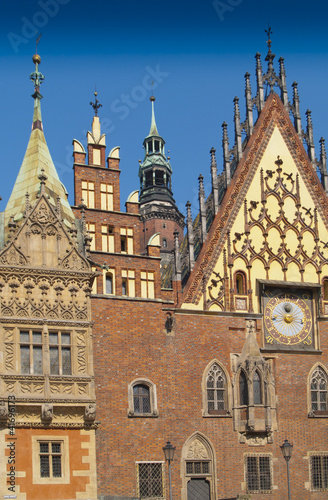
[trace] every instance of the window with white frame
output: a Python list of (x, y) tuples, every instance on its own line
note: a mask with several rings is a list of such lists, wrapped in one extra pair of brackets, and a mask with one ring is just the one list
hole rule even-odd
[(102, 225), (101, 227), (102, 243), (102, 251), (105, 252), (114, 253), (115, 250), (114, 245), (114, 227), (112, 226)]
[(160, 500), (164, 498), (164, 462), (140, 462), (136, 464), (137, 468), (137, 484), (138, 498), (143, 499)]
[(120, 237), (121, 253), (133, 254), (133, 229), (131, 228), (120, 228)]
[(321, 453), (314, 453), (310, 455), (310, 476), (311, 490), (316, 491), (328, 491), (328, 452)]
[(247, 493), (270, 493), (272, 490), (272, 456), (265, 454), (247, 454), (245, 457), (245, 473), (246, 485)]
[(113, 185), (109, 184), (105, 184), (101, 183), (100, 185), (101, 199), (101, 210), (113, 211)]
[(20, 356), (21, 374), (36, 374), (38, 375), (43, 373), (43, 359), (42, 332), (35, 331), (29, 329), (25, 330), (20, 330)]
[(141, 274), (141, 297), (146, 298), (153, 298), (155, 297), (154, 284), (154, 272), (150, 272), (142, 271)]
[(135, 271), (131, 270), (122, 270), (122, 295), (125, 295), (131, 297), (135, 297)]
[(95, 208), (95, 201), (94, 190), (95, 192), (94, 182), (84, 181), (82, 181), (82, 197), (84, 202), (88, 208)]

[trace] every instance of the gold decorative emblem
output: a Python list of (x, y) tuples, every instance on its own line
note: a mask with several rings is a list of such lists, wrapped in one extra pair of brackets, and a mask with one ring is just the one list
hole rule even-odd
[(310, 309), (305, 301), (311, 297), (306, 293), (298, 295), (290, 293), (282, 293), (280, 292), (268, 300), (264, 310), (264, 321), (267, 332), (266, 339), (269, 344), (274, 340), (282, 344), (290, 346), (304, 342), (310, 346), (311, 340), (310, 334), (312, 330), (312, 315)]

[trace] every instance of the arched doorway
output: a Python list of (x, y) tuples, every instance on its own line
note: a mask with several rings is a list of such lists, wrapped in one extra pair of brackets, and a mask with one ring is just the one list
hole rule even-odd
[(183, 483), (182, 493), (181, 496), (182, 500), (216, 500), (216, 463), (213, 448), (208, 439), (200, 433), (196, 432), (186, 441), (183, 447), (182, 454), (181, 472)]

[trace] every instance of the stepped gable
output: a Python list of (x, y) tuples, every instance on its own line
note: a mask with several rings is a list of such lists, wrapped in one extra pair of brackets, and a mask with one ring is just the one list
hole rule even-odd
[[(316, 216), (312, 212), (311, 221), (318, 226), (318, 221), (313, 221), (317, 216), (320, 220), (319, 226), (328, 230), (326, 153), (323, 139), (320, 140), (320, 161), (315, 157), (313, 138), (313, 129), (310, 110), (307, 111), (307, 124), (306, 133), (302, 129), (299, 111), (299, 101), (296, 82), (293, 86), (293, 104), (288, 101), (283, 60), (279, 58), (280, 68), (279, 78), (275, 73), (272, 64), (274, 56), (271, 51), (271, 42), (269, 39), (268, 64), (267, 74), (262, 74), (260, 55), (256, 53), (258, 90), (255, 97), (251, 99), (249, 76), (246, 72), (246, 121), (241, 124), (237, 97), (234, 99), (235, 107), (235, 146), (229, 150), (227, 139), (227, 125), (223, 123), (223, 132), (224, 170), (215, 186), (212, 175), (212, 193), (208, 198), (206, 212), (203, 207), (203, 219), (207, 220), (205, 237), (202, 244), (201, 223), (202, 213), (200, 188), (200, 212), (193, 224), (195, 240), (194, 247), (201, 246), (198, 258), (195, 251), (195, 263), (190, 277), (191, 266), (189, 262), (190, 246), (186, 242), (182, 247), (182, 285), (186, 284), (180, 303), (198, 304), (203, 295), (205, 310), (211, 303), (211, 289), (205, 290), (204, 285), (214, 273), (215, 287), (228, 288), (229, 274), (228, 269), (232, 269), (228, 246), (229, 233), (233, 228), (238, 217), (249, 223), (247, 215), (251, 205), (266, 202), (262, 199), (255, 200), (253, 180), (258, 175), (258, 193), (262, 181), (266, 194), (270, 189), (265, 175), (270, 169), (278, 175), (275, 181), (282, 185), (281, 178), (287, 179), (288, 174), (294, 183), (284, 190), (296, 191), (296, 176), (302, 185), (302, 196), (298, 203), (302, 203), (309, 195), (316, 209)], [(217, 302), (221, 310), (227, 309), (227, 293), (221, 290), (222, 300)], [(214, 194), (219, 201), (217, 214), (212, 219), (211, 214), (215, 212)], [(221, 271), (215, 279), (218, 258), (222, 260)], [(253, 126), (253, 106), (258, 110), (258, 119)], [(264, 84), (271, 91), (264, 100)], [(305, 217), (306, 211), (304, 206), (304, 213), (299, 206), (299, 218)], [(242, 129), (247, 134), (242, 144), (240, 140)], [(321, 257), (320, 263), (321, 267), (325, 265), (325, 257)], [(240, 229), (241, 236), (247, 235), (247, 230)], [(283, 166), (276, 165), (279, 156)], [(273, 90), (280, 87), (280, 96)], [(289, 112), (294, 118), (294, 124), (290, 121)], [(215, 151), (211, 149), (212, 163)], [(319, 234), (324, 238), (322, 228)], [(307, 153), (304, 148), (303, 141), (307, 147)], [(222, 183), (224, 183), (224, 189), (222, 197)], [(321, 181), (316, 173), (321, 174)], [(218, 190), (220, 194), (216, 194), (214, 189)], [(234, 258), (236, 254), (230, 249)], [(287, 259), (293, 260), (290, 254)], [(251, 185), (253, 192), (249, 192)], [(319, 281), (317, 277), (312, 281)], [(289, 197), (294, 195), (290, 192)]]
[(15, 221), (21, 220), (25, 207), (25, 197), (27, 192), (30, 198), (30, 202), (33, 203), (40, 192), (40, 182), (39, 178), (42, 169), (47, 178), (46, 192), (53, 207), (57, 206), (57, 197), (59, 196), (62, 205), (63, 217), (69, 227), (75, 219), (67, 199), (68, 195), (66, 190), (59, 178), (48, 148), (44, 134), (41, 113), (41, 102), (42, 96), (40, 92), (40, 86), (45, 78), (39, 70), (39, 65), (41, 62), (41, 58), (37, 53), (33, 57), (33, 61), (35, 65), (35, 71), (30, 75), (30, 79), (34, 82), (34, 92), (32, 96), (34, 100), (34, 108), (32, 129), (25, 155), (5, 211), (5, 232), (8, 232), (8, 222), (13, 215)]

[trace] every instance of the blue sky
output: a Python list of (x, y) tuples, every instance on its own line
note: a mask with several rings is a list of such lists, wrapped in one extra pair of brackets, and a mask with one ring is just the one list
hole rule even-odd
[(279, 56), (285, 57), (288, 91), (291, 99), (293, 81), (298, 81), (301, 104), (302, 124), (306, 127), (305, 110), (312, 109), (316, 151), (318, 156), (320, 136), (328, 138), (326, 117), (328, 109), (327, 92), (328, 70), (326, 22), (328, 11), (326, 2), (248, 0), (158, 1), (116, 0), (87, 2), (83, 0), (18, 0), (4, 3), (0, 20), (1, 50), (1, 112), (0, 129), (1, 135), (0, 162), (2, 174), (0, 210), (4, 210), (24, 155), (30, 133), (33, 108), (33, 86), (28, 77), (33, 70), (32, 56), (35, 51), (36, 32), (43, 32), (38, 51), (42, 58), (40, 69), (46, 78), (41, 88), (44, 129), (49, 148), (61, 179), (70, 194), (69, 200), (73, 205), (72, 138), (85, 142), (86, 131), (91, 127), (93, 111), (90, 105), (96, 84), (101, 107), (99, 114), (107, 140), (108, 153), (115, 146), (121, 146), (121, 209), (130, 192), (139, 187), (138, 160), (143, 160), (143, 140), (149, 131), (151, 111), (149, 81), (154, 80), (155, 110), (158, 130), (165, 140), (172, 164), (174, 195), (179, 208), (184, 214), (186, 200), (192, 201), (194, 216), (197, 209), (197, 179), (201, 172), (205, 178), (206, 195), (210, 190), (210, 150), (212, 146), (217, 150), (218, 170), (222, 171), (222, 121), (228, 122), (231, 147), (233, 142), (233, 98), (237, 95), (240, 99), (241, 116), (244, 120), (244, 73), (250, 71), (253, 94), (255, 94), (255, 52), (262, 53), (262, 66), (266, 69), (265, 56), (267, 51), (265, 30), (270, 22), (273, 31), (272, 50), (276, 54), (275, 65), (277, 72)]

